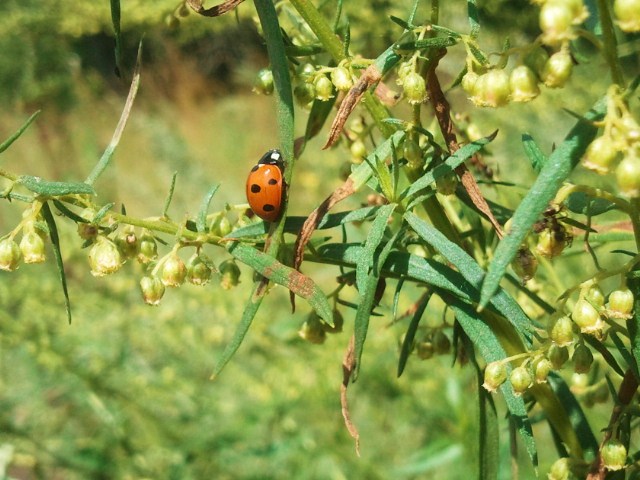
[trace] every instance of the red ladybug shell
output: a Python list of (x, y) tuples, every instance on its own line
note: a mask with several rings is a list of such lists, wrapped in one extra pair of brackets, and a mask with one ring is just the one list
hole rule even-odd
[(284, 193), (283, 166), (282, 154), (277, 150), (270, 150), (261, 158), (257, 165), (253, 167), (247, 179), (246, 188), (246, 196), (249, 204), (254, 213), (265, 221), (272, 222), (276, 221), (280, 217)]

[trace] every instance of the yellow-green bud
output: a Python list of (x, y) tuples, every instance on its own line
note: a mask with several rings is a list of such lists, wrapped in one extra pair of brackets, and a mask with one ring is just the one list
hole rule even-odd
[(510, 85), (509, 76), (503, 69), (493, 69), (484, 74), (479, 76), (474, 86), (475, 94), (471, 99), (475, 105), (485, 107), (499, 107), (507, 104), (510, 96)]
[(538, 86), (538, 79), (536, 74), (532, 69), (525, 65), (520, 65), (511, 72), (510, 79), (511, 99), (516, 102), (527, 102), (535, 98), (540, 94), (540, 90)]
[(517, 276), (524, 282), (529, 281), (536, 273), (538, 265), (538, 261), (531, 251), (528, 247), (521, 247), (518, 251), (511, 265)]
[(564, 457), (560, 458), (553, 463), (547, 476), (548, 480), (571, 480), (572, 476), (570, 468), (570, 458)]
[(549, 373), (553, 370), (553, 366), (550, 360), (546, 358), (542, 358), (535, 362), (533, 369), (534, 371), (535, 383), (546, 383)]
[(139, 249), (137, 258), (139, 262), (146, 264), (154, 260), (158, 257), (157, 246), (156, 240), (152, 235), (145, 231), (140, 238)]
[(330, 79), (326, 75), (322, 74), (317, 76), (314, 82), (315, 93), (316, 98), (322, 101), (327, 101), (333, 97), (333, 85)]
[(118, 247), (119, 248), (123, 258), (126, 259), (133, 258), (137, 256), (140, 246), (137, 236), (133, 227), (126, 227), (117, 235), (115, 242)]
[(640, 197), (640, 159), (632, 149), (619, 164), (616, 170), (616, 178), (620, 192), (624, 195), (634, 198)]
[(449, 352), (451, 347), (451, 342), (446, 334), (442, 330), (438, 330), (434, 332), (432, 340), (434, 348), (434, 352), (439, 355), (445, 354)]
[(548, 45), (556, 45), (574, 38), (573, 24), (574, 16), (570, 7), (563, 2), (553, 1), (548, 1), (541, 7), (539, 19), (539, 24), (542, 31), (542, 41)]
[(98, 236), (94, 244), (91, 248), (89, 254), (89, 261), (91, 269), (91, 274), (98, 277), (114, 273), (120, 269), (123, 263), (123, 260), (119, 250), (115, 244), (109, 239), (103, 236)]
[(45, 262), (45, 246), (44, 241), (40, 234), (36, 233), (33, 229), (25, 233), (22, 238), (20, 244), (20, 250), (25, 264), (40, 263)]
[(309, 314), (298, 332), (298, 335), (305, 340), (314, 344), (321, 344), (325, 342), (326, 338), (326, 332), (318, 315), (314, 312)]
[(581, 298), (576, 303), (572, 312), (572, 319), (579, 326), (582, 333), (591, 334), (599, 334), (602, 330), (604, 326), (604, 322), (601, 317), (597, 309), (585, 299)]
[(603, 175), (609, 173), (610, 167), (615, 160), (618, 154), (618, 152), (611, 138), (607, 135), (604, 135), (597, 138), (591, 143), (587, 149), (583, 159), (583, 163), (584, 167), (597, 173)]
[(185, 280), (187, 272), (186, 265), (176, 252), (172, 252), (165, 260), (162, 266), (161, 280), (164, 285), (168, 287), (177, 287), (183, 284)]
[(506, 381), (507, 377), (507, 368), (505, 364), (499, 361), (495, 361), (488, 364), (485, 369), (484, 376), (484, 381), (483, 386), (486, 390), (490, 392), (494, 392)]
[(566, 346), (561, 347), (555, 344), (552, 344), (547, 352), (547, 356), (555, 370), (559, 370), (569, 358), (568, 350)]
[(332, 70), (331, 75), (331, 80), (333, 84), (338, 91), (346, 91), (350, 90), (353, 85), (353, 83), (350, 72), (346, 67), (338, 66)]
[(194, 285), (202, 286), (209, 282), (212, 272), (210, 267), (202, 260), (198, 254), (194, 254), (187, 262), (187, 280)]
[(510, 382), (512, 385), (515, 394), (519, 396), (527, 390), (531, 386), (532, 382), (532, 376), (528, 368), (522, 366), (518, 366), (511, 371), (510, 378)]
[(432, 358), (435, 354), (435, 350), (434, 345), (431, 339), (426, 339), (416, 343), (416, 354), (420, 359), (425, 360)]
[(417, 72), (414, 71), (409, 73), (404, 77), (402, 85), (405, 97), (410, 104), (415, 105), (419, 104), (425, 101), (427, 97), (426, 86), (425, 79)]
[(221, 276), (220, 284), (224, 290), (228, 290), (238, 285), (241, 272), (236, 262), (232, 258), (224, 261), (219, 265), (219, 269)]
[(541, 77), (545, 85), (550, 88), (558, 88), (563, 87), (571, 76), (573, 66), (573, 62), (570, 53), (565, 50), (561, 50), (553, 54), (546, 63), (543, 69)]
[(12, 238), (6, 238), (0, 241), (0, 270), (13, 271), (17, 269), (21, 260), (21, 252), (17, 243)]
[(606, 442), (601, 449), (601, 456), (605, 469), (612, 471), (617, 471), (622, 469), (625, 467), (627, 456), (627, 451), (624, 445), (620, 441), (612, 439)]
[(615, 290), (609, 296), (607, 315), (612, 318), (623, 319), (629, 319), (634, 306), (634, 294), (627, 288), (623, 289)]
[(149, 305), (158, 306), (165, 292), (165, 287), (162, 281), (157, 276), (145, 276), (140, 281), (140, 286), (144, 302)]
[(550, 326), (550, 338), (557, 346), (566, 346), (573, 343), (573, 323), (568, 316), (561, 316), (558, 318), (552, 316), (549, 321), (553, 322)]
[(274, 83), (272, 69), (264, 68), (258, 72), (256, 80), (254, 84), (253, 92), (265, 95), (271, 95), (274, 90)]
[(640, 31), (640, 0), (615, 0), (613, 8), (620, 28), (622, 30), (629, 33)]

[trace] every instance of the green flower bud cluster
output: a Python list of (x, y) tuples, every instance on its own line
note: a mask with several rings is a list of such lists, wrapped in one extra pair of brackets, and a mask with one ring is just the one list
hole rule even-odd
[(334, 97), (336, 92), (346, 92), (350, 90), (354, 84), (354, 77), (350, 67), (347, 62), (343, 61), (337, 67), (324, 67), (317, 69), (313, 65), (308, 63), (303, 65), (297, 72), (296, 77), (296, 85), (294, 89), (294, 94), (299, 104), (305, 108), (309, 108), (314, 99), (322, 101), (327, 101)]
[(583, 0), (546, 0), (541, 7), (539, 17), (539, 25), (542, 32), (541, 39), (546, 45), (553, 46), (560, 44), (565, 44), (569, 41), (577, 38), (576, 28), (586, 20), (589, 16), (589, 12), (585, 6)]
[(640, 197), (640, 126), (615, 88), (611, 88), (608, 96), (609, 104), (606, 117), (603, 122), (603, 134), (595, 139), (589, 146), (583, 158), (583, 165), (588, 169), (602, 175), (610, 173), (618, 159), (622, 158), (615, 169), (615, 175), (620, 192), (624, 195), (634, 198)]

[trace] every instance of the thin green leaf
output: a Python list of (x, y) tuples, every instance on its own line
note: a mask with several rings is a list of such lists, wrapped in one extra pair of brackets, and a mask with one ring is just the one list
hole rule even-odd
[(266, 45), (274, 80), (279, 140), (281, 149), (285, 159), (289, 161), (285, 169), (285, 181), (290, 184), (294, 154), (294, 110), (292, 90), (289, 71), (289, 64), (285, 49), (280, 26), (274, 4), (271, 0), (255, 0), (255, 5), (263, 31)]
[[(413, 213), (406, 211), (404, 218), (418, 236), (441, 253), (462, 275), (470, 284), (479, 289), (484, 276), (484, 272), (474, 259), (470, 256), (460, 247), (446, 238), (443, 234)], [(514, 327), (518, 333), (525, 341), (529, 347), (532, 343), (532, 327), (529, 319), (514, 299), (505, 291), (500, 289), (492, 299), (492, 304)]]
[(361, 254), (361, 258), (358, 262), (356, 268), (356, 284), (360, 293), (364, 292), (370, 270), (373, 268), (376, 252), (382, 240), (389, 220), (395, 209), (398, 204), (389, 204), (381, 207), (374, 221), (373, 221)]
[(617, 361), (610, 351), (606, 347), (603, 343), (597, 340), (590, 335), (584, 335), (583, 337), (586, 343), (597, 351), (601, 354), (603, 358), (611, 368), (614, 371), (621, 377), (624, 377), (625, 372), (619, 365)]
[[(457, 299), (445, 296), (445, 300), (450, 308), (455, 312), (456, 318), (467, 335), (478, 349), (487, 363), (504, 359), (508, 356), (492, 330), (472, 307)], [(521, 437), (534, 467), (538, 465), (537, 451), (530, 422), (528, 418), (526, 408), (522, 397), (515, 395), (510, 382), (504, 382), (500, 388), (517, 430)]]
[(414, 0), (407, 22), (410, 25), (412, 25), (415, 19), (418, 7), (420, 0)]
[(54, 217), (47, 202), (43, 203), (41, 211), (48, 228), (55, 259), (60, 279), (64, 297), (66, 311), (69, 324), (71, 324), (72, 319), (70, 302), (65, 272), (60, 247), (60, 242)]
[(572, 192), (565, 201), (564, 204), (571, 212), (584, 215), (597, 216), (612, 210), (616, 208), (615, 204), (603, 198), (596, 198), (589, 195), (585, 192)]
[(172, 200), (175, 188), (178, 173), (179, 172), (175, 171), (172, 176), (170, 187), (167, 197), (164, 204), (162, 216), (167, 218), (168, 210), (169, 208)]
[(626, 323), (629, 334), (631, 345), (631, 352), (634, 358), (636, 370), (640, 365), (640, 278), (636, 276), (630, 276), (627, 282), (628, 287), (634, 295), (634, 302), (633, 317), (629, 319)]
[(260, 294), (263, 289), (261, 280), (257, 280), (254, 284), (250, 297), (246, 305), (241, 319), (231, 340), (226, 346), (217, 362), (210, 379), (215, 379), (221, 372), (239, 348), (247, 333), (264, 298), (264, 294)]
[(401, 348), (397, 370), (397, 376), (400, 377), (404, 370), (409, 356), (413, 350), (415, 337), (420, 321), (425, 310), (432, 295), (432, 292), (429, 292), (421, 298), (405, 334)]
[(497, 289), (503, 276), (532, 226), (545, 209), (564, 181), (578, 162), (597, 133), (597, 129), (592, 122), (603, 116), (606, 109), (606, 101), (600, 100), (585, 116), (585, 120), (579, 121), (569, 133), (564, 141), (551, 155), (548, 160), (543, 166), (537, 179), (515, 212), (510, 232), (499, 242), (481, 290), (481, 307), (485, 306)]
[(90, 223), (88, 220), (78, 215), (74, 212), (69, 209), (61, 202), (53, 198), (53, 203), (58, 210), (65, 216), (77, 223)]
[(480, 29), (479, 15), (476, 3), (476, 0), (467, 0), (467, 4), (468, 16), (470, 27), (470, 37), (474, 39), (478, 37)]
[(112, 202), (103, 206), (96, 214), (92, 220), (91, 223), (98, 224), (101, 222), (104, 217), (115, 204)]
[(633, 371), (636, 378), (640, 378), (640, 375), (636, 364), (635, 359), (629, 351), (624, 343), (620, 338), (615, 330), (611, 329), (609, 332), (609, 336), (613, 342), (619, 355), (622, 357), (624, 361), (628, 366)]
[(42, 178), (28, 175), (23, 175), (19, 177), (17, 182), (32, 192), (42, 196), (49, 197), (77, 194), (82, 194), (95, 195), (95, 192), (91, 185), (79, 182), (59, 182), (42, 180)]
[(404, 284), (404, 280), (402, 277), (397, 283), (395, 292), (394, 293), (393, 303), (392, 310), (392, 323), (396, 323), (395, 322), (397, 318), (397, 311), (399, 303), (401, 290)]
[(24, 124), (12, 135), (6, 140), (0, 144), (0, 153), (4, 152), (11, 144), (19, 138), (22, 134), (31, 124), (37, 117), (40, 114), (41, 110), (38, 110), (30, 116)]
[(538, 174), (546, 162), (547, 158), (536, 143), (534, 139), (528, 134), (523, 134), (522, 139), (524, 150), (532, 166)]
[(257, 272), (277, 284), (282, 285), (292, 292), (306, 300), (321, 318), (333, 327), (333, 310), (322, 290), (314, 283), (312, 279), (291, 268), (284, 265), (268, 255), (244, 244), (233, 242), (228, 245), (227, 249), (231, 255)]
[(397, 131), (381, 144), (371, 153), (366, 157), (366, 161), (357, 166), (355, 170), (349, 176), (353, 182), (355, 190), (359, 190), (371, 177), (373, 172), (372, 171), (371, 164), (375, 165), (376, 159), (385, 159), (390, 157), (392, 148), (402, 142), (405, 136), (405, 131)]
[[(376, 216), (380, 207), (376, 206), (372, 206), (350, 211), (331, 214), (324, 216), (317, 229), (328, 229), (354, 222), (361, 222), (367, 220)], [(235, 230), (227, 235), (226, 238), (240, 239), (241, 238), (264, 235), (269, 232), (269, 224), (262, 222), (258, 222)], [(298, 233), (308, 217), (295, 216), (290, 216), (286, 218), (284, 231), (288, 233)]]
[(119, 0), (110, 0), (112, 24), (113, 24), (115, 41), (115, 52), (116, 74), (120, 78), (122, 71), (122, 55), (121, 46), (122, 44), (120, 22), (121, 20), (121, 9)]
[(411, 196), (431, 185), (436, 179), (449, 173), (494, 139), (497, 134), (497, 130), (493, 134), (470, 143), (457, 150), (454, 154), (450, 156), (440, 165), (424, 174), (424, 175), (414, 182), (400, 195), (400, 200)]
[[(548, 378), (548, 384), (551, 388), (557, 401), (566, 412), (567, 417), (570, 423), (570, 427), (579, 442), (584, 454), (587, 458), (593, 458), (598, 451), (599, 447), (598, 442), (578, 401), (573, 394), (564, 380), (556, 372), (551, 372)], [(553, 409), (559, 408), (554, 405)], [(554, 426), (557, 432), (558, 429)], [(546, 409), (547, 413), (549, 409)]]
[(210, 203), (213, 197), (219, 188), (221, 184), (216, 184), (210, 188), (203, 200), (200, 209), (197, 219), (197, 226), (196, 224), (197, 231), (201, 233), (206, 231), (207, 227), (207, 215)]
[(140, 70), (141, 64), (142, 42), (140, 42), (138, 49), (137, 58), (132, 80), (128, 95), (120, 118), (110, 142), (100, 159), (85, 181), (88, 185), (93, 185), (97, 179), (104, 171), (107, 167), (121, 138), (123, 132), (129, 118), (131, 111), (138, 89), (140, 82)]
[(479, 424), (479, 452), (480, 474), (479, 478), (483, 480), (494, 480), (498, 478), (499, 464), (499, 429), (497, 411), (492, 395), (483, 387), (483, 372), (474, 360), (476, 373), (478, 396)]
[(434, 48), (444, 48), (452, 46), (458, 43), (458, 39), (454, 37), (449, 36), (445, 37), (432, 37), (430, 38), (412, 41), (400, 41), (394, 44), (393, 48), (397, 51), (407, 51), (420, 50)]

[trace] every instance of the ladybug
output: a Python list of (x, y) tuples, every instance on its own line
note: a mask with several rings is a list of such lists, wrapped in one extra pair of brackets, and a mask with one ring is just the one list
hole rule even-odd
[(285, 185), (283, 175), (284, 163), (281, 151), (273, 149), (264, 154), (257, 164), (253, 167), (247, 179), (246, 188), (246, 196), (250, 207), (255, 214), (264, 220), (270, 222), (276, 221), (280, 217), (285, 191)]

